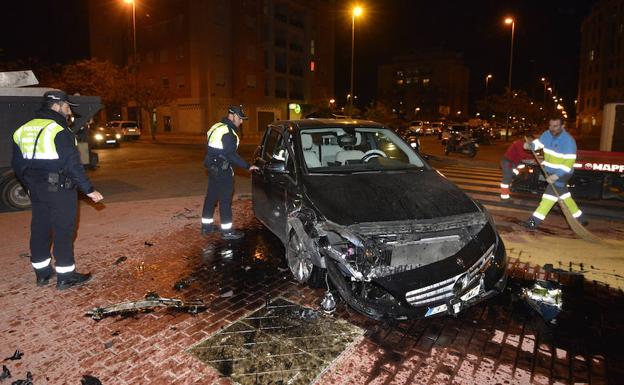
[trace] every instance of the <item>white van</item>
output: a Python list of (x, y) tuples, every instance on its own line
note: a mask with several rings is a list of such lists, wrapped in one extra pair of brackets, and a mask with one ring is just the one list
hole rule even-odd
[(141, 135), (141, 131), (136, 121), (126, 121), (120, 120), (118, 121), (110, 121), (106, 126), (116, 130), (123, 136), (124, 140), (133, 139), (139, 139), (140, 135)]

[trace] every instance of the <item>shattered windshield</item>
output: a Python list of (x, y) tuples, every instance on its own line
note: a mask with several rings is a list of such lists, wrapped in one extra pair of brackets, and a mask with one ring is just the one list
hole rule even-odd
[(335, 173), (396, 170), (412, 169), (424, 167), (424, 162), (408, 145), (389, 129), (379, 128), (349, 127), (351, 128), (320, 128), (300, 130), (300, 136), (304, 160), (308, 171), (315, 173)]

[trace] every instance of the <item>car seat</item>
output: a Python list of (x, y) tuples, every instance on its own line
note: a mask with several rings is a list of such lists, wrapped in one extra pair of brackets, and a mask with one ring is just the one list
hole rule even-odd
[(311, 135), (307, 134), (301, 134), (302, 148), (305, 162), (307, 167), (310, 168), (321, 167), (321, 163), (316, 152), (313, 151), (314, 145), (313, 140)]
[(336, 162), (340, 162), (343, 166), (348, 160), (360, 160), (363, 156), (365, 152), (358, 150), (354, 150), (353, 147), (357, 145), (361, 142), (361, 133), (357, 133), (354, 135), (348, 134), (340, 136), (338, 139), (340, 145), (345, 149), (336, 153)]

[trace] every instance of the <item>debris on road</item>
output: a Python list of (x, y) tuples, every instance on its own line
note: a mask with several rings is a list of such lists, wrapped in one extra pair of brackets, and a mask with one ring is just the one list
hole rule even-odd
[(103, 385), (101, 381), (97, 378), (93, 376), (89, 375), (83, 375), (83, 377), (81, 380), (81, 385)]
[(321, 307), (324, 313), (329, 314), (333, 313), (336, 309), (336, 302), (331, 292), (327, 291), (321, 303)]
[(166, 298), (160, 297), (156, 292), (150, 292), (145, 295), (145, 300), (129, 302), (124, 302), (103, 307), (97, 307), (85, 313), (95, 320), (98, 321), (108, 316), (146, 311), (159, 307), (165, 307), (187, 312), (192, 314), (196, 314), (205, 310), (206, 306), (201, 300), (185, 301), (175, 298)]
[(122, 263), (127, 260), (127, 257), (126, 256), (122, 256), (118, 258), (114, 263), (114, 265), (118, 265)]
[(555, 323), (555, 319), (562, 309), (562, 295), (561, 286), (555, 282), (547, 281), (537, 280), (531, 288), (523, 288), (521, 297), (527, 302), (527, 304), (543, 317), (546, 322)]
[(191, 286), (191, 285), (194, 280), (193, 278), (185, 278), (187, 279), (182, 279), (176, 282), (173, 286), (173, 287), (176, 291), (180, 291), (187, 288)]
[(145, 240), (144, 245), (145, 245), (149, 247), (153, 246), (154, 244), (150, 242), (146, 241)]
[(11, 373), (8, 368), (4, 365), (2, 367), (2, 372), (0, 375), (0, 382), (3, 381), (3, 380), (11, 377)]
[(8, 357), (4, 359), (4, 361), (8, 361), (10, 360), (12, 361), (16, 360), (20, 360), (24, 354), (24, 353), (17, 349), (11, 357)]
[(233, 291), (231, 290), (227, 290), (229, 291), (226, 291), (221, 294), (220, 295), (221, 298), (228, 298), (233, 296)]
[(193, 214), (193, 210), (187, 209), (189, 208), (184, 208), (184, 211), (179, 212), (173, 215), (172, 218), (175, 219), (188, 219), (186, 220), (197, 219), (201, 217), (197, 214)]

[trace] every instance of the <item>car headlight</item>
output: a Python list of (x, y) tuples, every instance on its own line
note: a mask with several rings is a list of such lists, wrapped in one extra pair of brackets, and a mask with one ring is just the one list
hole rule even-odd
[(98, 133), (99, 134), (95, 134), (94, 137), (96, 140), (100, 141), (104, 139), (103, 135)]
[(116, 139), (121, 139), (121, 135), (118, 133), (116, 134), (115, 135)]

